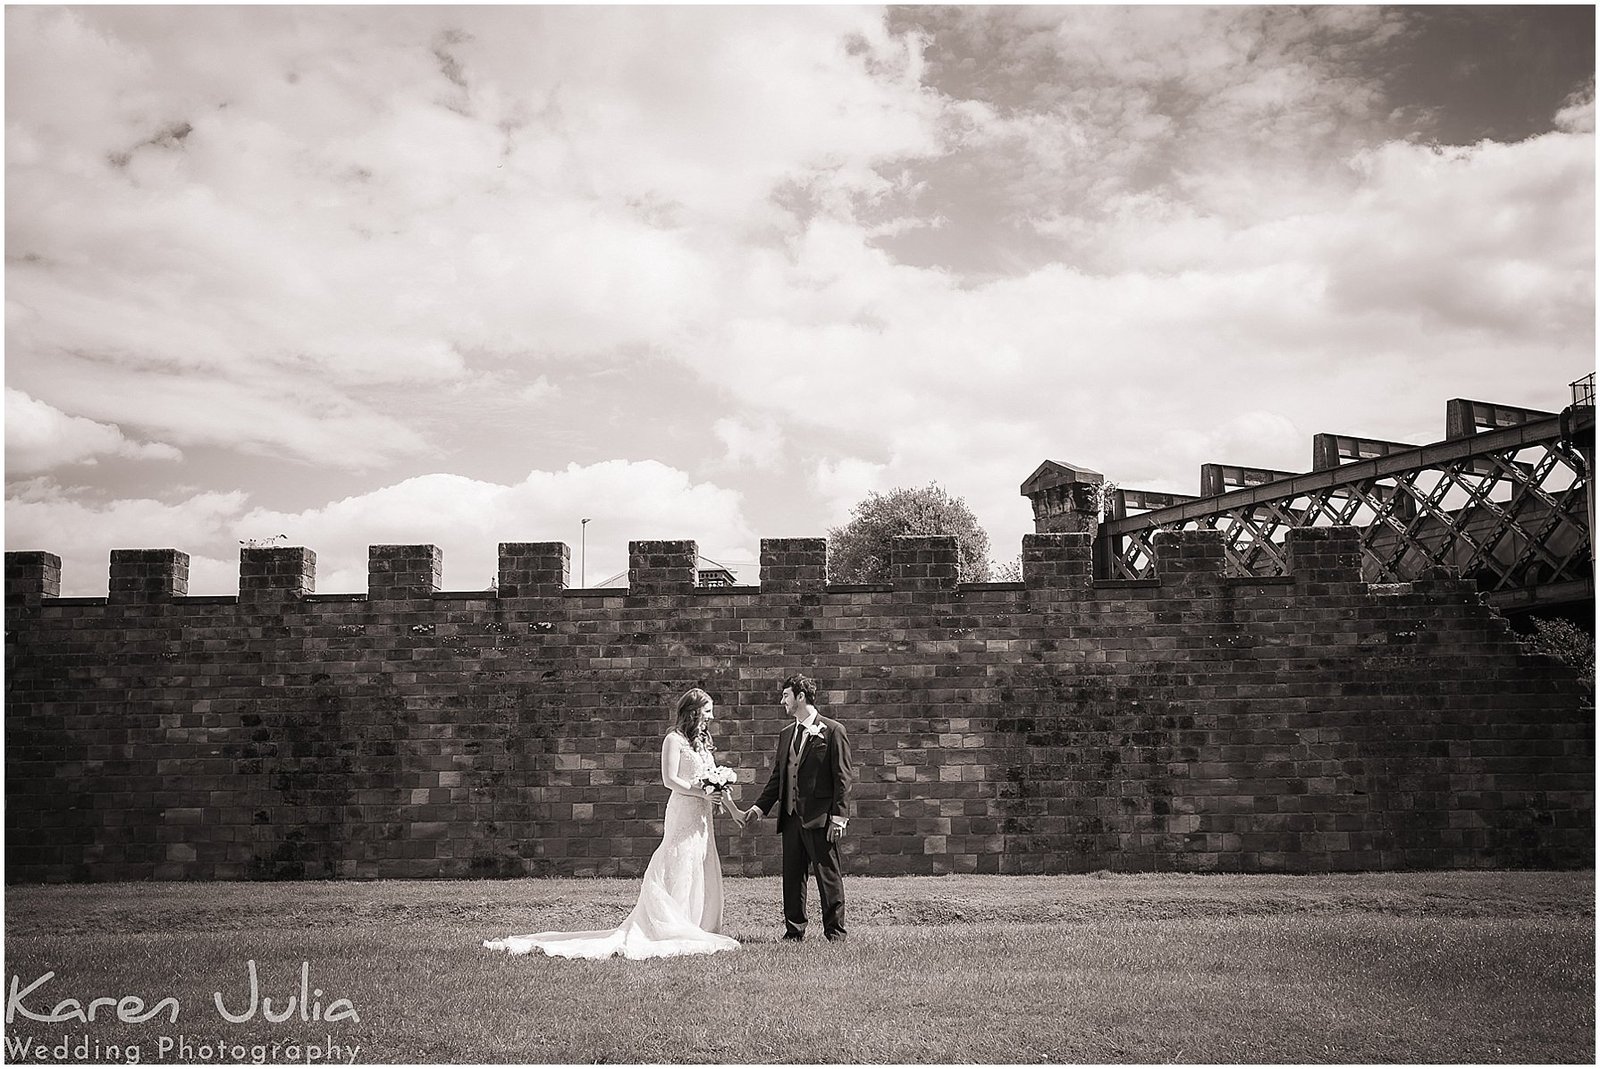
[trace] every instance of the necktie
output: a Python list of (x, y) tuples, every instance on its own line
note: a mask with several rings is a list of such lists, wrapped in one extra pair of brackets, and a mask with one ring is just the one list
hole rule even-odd
[(798, 781), (798, 762), (801, 751), (803, 739), (802, 729), (797, 724), (791, 750), (791, 759), (787, 772), (787, 811), (792, 814), (796, 811), (797, 805)]

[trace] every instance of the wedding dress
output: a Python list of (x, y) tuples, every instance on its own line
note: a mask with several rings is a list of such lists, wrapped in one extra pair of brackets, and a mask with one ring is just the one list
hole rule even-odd
[(668, 733), (662, 747), (662, 780), (672, 792), (666, 807), (663, 840), (648, 865), (636, 905), (622, 926), (608, 931), (544, 932), (483, 942), (485, 947), (524, 955), (537, 948), (548, 955), (572, 958), (604, 958), (619, 954), (632, 959), (711, 953), (740, 946), (736, 939), (720, 934), (723, 910), (721, 865), (712, 828), (713, 800), (692, 785), (693, 778), (714, 763), (708, 754), (695, 750), (677, 730)]

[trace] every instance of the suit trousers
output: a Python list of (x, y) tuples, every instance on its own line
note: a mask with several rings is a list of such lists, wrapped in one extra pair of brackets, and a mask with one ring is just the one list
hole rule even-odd
[(806, 904), (808, 875), (814, 873), (819, 892), (825, 935), (832, 940), (846, 936), (843, 911), (844, 899), (838, 844), (827, 840), (827, 828), (803, 828), (798, 817), (791, 816), (786, 822), (783, 832), (782, 855), (782, 885), (786, 929), (785, 938), (796, 939), (803, 937), (808, 923)]

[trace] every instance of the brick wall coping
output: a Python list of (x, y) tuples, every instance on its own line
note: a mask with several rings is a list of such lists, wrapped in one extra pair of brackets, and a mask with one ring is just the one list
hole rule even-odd
[[(1295, 586), (1295, 576), (1224, 576), (1218, 577), (1224, 586)], [(562, 597), (584, 599), (615, 597), (641, 597), (624, 587), (606, 588), (571, 588), (560, 591)], [(895, 588), (887, 583), (828, 584), (820, 592), (829, 594), (893, 593)], [(1151, 589), (1162, 586), (1160, 579), (1095, 579), (1092, 585), (1097, 590)], [(1025, 583), (1013, 582), (963, 583), (952, 588), (953, 593), (1021, 591), (1027, 588)], [(226, 605), (239, 603), (238, 595), (179, 595), (168, 599), (173, 605)], [(307, 603), (352, 603), (369, 601), (366, 593), (320, 593), (302, 595), (298, 600)], [(756, 585), (738, 585), (696, 589), (691, 594), (707, 596), (752, 596), (761, 594), (762, 588)], [(427, 595), (431, 600), (500, 600), (494, 590), (477, 591), (434, 591)], [(60, 606), (105, 606), (108, 600), (104, 595), (48, 598), (46, 604)], [(1375, 595), (1393, 594), (1401, 591), (1378, 588), (1372, 591)]]
[[(1015, 591), (1035, 588), (1133, 590), (1171, 585), (1189, 591), (1197, 580), (1224, 587), (1284, 583), (1348, 583), (1361, 581), (1359, 532), (1350, 527), (1292, 530), (1285, 540), (1290, 575), (1272, 578), (1227, 575), (1222, 534), (1211, 530), (1163, 533), (1156, 539), (1159, 576), (1146, 579), (1094, 579), (1091, 567), (1091, 541), (1086, 534), (1040, 534), (1024, 536), (1025, 583), (958, 583), (953, 536), (896, 537), (891, 554), (892, 582), (829, 585), (825, 580), (826, 539), (762, 539), (761, 584), (701, 588), (695, 585), (695, 541), (629, 542), (630, 587), (570, 589), (570, 547), (558, 542), (500, 543), (498, 586), (470, 591), (438, 591), (443, 562), (441, 549), (432, 545), (369, 545), (368, 589), (365, 593), (315, 594), (316, 554), (306, 547), (245, 547), (240, 552), (241, 588), (233, 603), (277, 607), (305, 600), (398, 602), (424, 600), (540, 599), (561, 595), (589, 599), (625, 598), (632, 607), (663, 596), (755, 597), (768, 593), (785, 595), (911, 593), (925, 597), (961, 597), (961, 591)], [(227, 595), (189, 596), (189, 554), (170, 549), (112, 550), (109, 592), (105, 599), (60, 599), (60, 557), (40, 551), (7, 552), (7, 603), (150, 604), (179, 601), (199, 605), (227, 604)]]

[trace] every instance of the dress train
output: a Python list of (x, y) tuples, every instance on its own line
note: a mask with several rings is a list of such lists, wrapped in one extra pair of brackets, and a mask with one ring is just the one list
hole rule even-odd
[[(737, 940), (720, 933), (723, 919), (722, 873), (712, 825), (713, 800), (702, 795), (674, 789), (666, 808), (663, 839), (648, 865), (635, 907), (621, 926), (610, 930), (538, 933), (484, 941), (484, 947), (522, 956), (536, 949), (552, 956), (571, 958), (604, 958), (619, 954), (629, 959), (712, 953), (740, 946)], [(690, 783), (704, 758), (686, 745), (677, 746), (677, 754), (666, 752), (674, 736), (669, 736), (663, 754), (664, 777), (670, 776), (679, 786)]]

